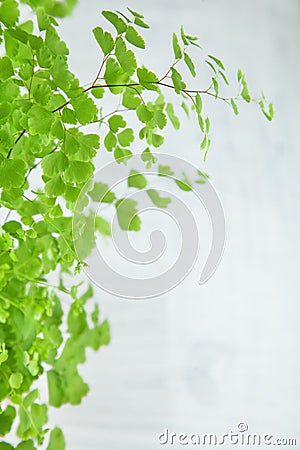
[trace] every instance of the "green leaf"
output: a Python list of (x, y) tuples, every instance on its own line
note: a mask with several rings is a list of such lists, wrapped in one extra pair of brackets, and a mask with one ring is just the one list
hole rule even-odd
[(205, 120), (205, 125), (206, 133), (208, 134), (210, 130), (210, 120), (208, 116)]
[(45, 43), (47, 47), (51, 50), (53, 54), (62, 56), (64, 55), (68, 55), (69, 51), (66, 45), (63, 41), (61, 41), (59, 36), (56, 31), (56, 30), (51, 27), (47, 29), (46, 34)]
[(22, 186), (25, 180), (25, 176), (27, 169), (26, 165), (24, 161), (20, 159), (5, 159), (0, 165), (0, 187), (6, 189), (17, 188)]
[(75, 203), (77, 200), (80, 193), (80, 189), (72, 186), (67, 185), (64, 194), (64, 198), (69, 202)]
[(47, 10), (50, 15), (61, 18), (72, 14), (74, 8), (76, 4), (76, 0), (66, 0), (62, 3), (63, 2), (56, 2), (48, 4)]
[(100, 182), (96, 182), (93, 188), (88, 194), (92, 199), (92, 200), (96, 202), (107, 203), (112, 203), (114, 202), (116, 198), (115, 194), (111, 191), (110, 190), (108, 185)]
[(261, 110), (266, 118), (271, 122), (274, 116), (274, 112), (273, 105), (272, 103), (269, 103), (268, 107), (268, 111), (267, 112), (265, 102), (264, 100), (260, 100), (259, 103), (259, 107), (260, 105)]
[(242, 83), (243, 84), (243, 88), (241, 92), (241, 95), (244, 100), (248, 103), (250, 103), (251, 99), (247, 84), (244, 80)]
[(145, 177), (140, 173), (132, 169), (128, 177), (128, 187), (134, 187), (140, 189), (144, 189), (147, 185), (147, 181)]
[(124, 18), (127, 23), (130, 23), (131, 21), (131, 19), (126, 16), (123, 12), (116, 10), (117, 13)]
[(273, 104), (271, 103), (269, 103), (269, 114), (271, 119), (275, 118), (274, 117), (274, 111)]
[(112, 52), (114, 48), (114, 40), (112, 36), (109, 32), (105, 32), (100, 26), (97, 27), (93, 29), (93, 33), (95, 37), (105, 56)]
[(164, 144), (164, 138), (163, 136), (156, 133), (153, 133), (151, 137), (152, 145), (157, 148)]
[(79, 151), (80, 143), (79, 145), (78, 134), (78, 130), (73, 128), (69, 128), (67, 133), (66, 134), (64, 144), (64, 150), (65, 154), (69, 157), (73, 156)]
[(65, 191), (66, 186), (62, 179), (60, 175), (58, 175), (46, 182), (45, 187), (45, 192), (48, 197), (58, 196), (63, 194)]
[(3, 81), (4, 81), (11, 77), (14, 73), (14, 72), (11, 60), (7, 56), (3, 56), (5, 57), (0, 58), (0, 80)]
[(144, 18), (144, 16), (138, 12), (137, 12), (133, 10), (128, 7), (127, 8), (127, 9), (134, 17), (142, 19)]
[(50, 438), (49, 443), (47, 447), (47, 450), (65, 450), (66, 447), (65, 442), (64, 436), (60, 428), (55, 427), (51, 432), (50, 434)]
[(116, 146), (117, 144), (117, 139), (115, 135), (115, 134), (110, 131), (106, 134), (104, 141), (104, 146), (106, 147), (107, 151), (111, 152)]
[(120, 130), (118, 129), (124, 128), (126, 127), (126, 123), (122, 116), (120, 115), (113, 115), (108, 121), (110, 129), (113, 133), (116, 133)]
[(149, 27), (150, 26), (141, 19), (142, 18), (136, 17), (135, 16), (134, 23), (134, 24), (140, 27), (148, 29)]
[(29, 437), (34, 436), (41, 434), (43, 427), (47, 420), (47, 409), (46, 405), (41, 405), (34, 403), (31, 407), (29, 412), (24, 408), (20, 408), (19, 411), (20, 423), (17, 432), (20, 437), (25, 439)]
[(185, 113), (188, 119), (190, 118), (190, 113), (188, 107), (184, 101), (183, 101), (181, 105), (181, 106)]
[(39, 397), (39, 390), (37, 389), (35, 389), (26, 395), (26, 396), (23, 403), (24, 403), (25, 408), (29, 408)]
[(60, 119), (56, 119), (53, 124), (51, 128), (51, 135), (55, 138), (63, 140), (65, 135), (65, 131), (61, 120)]
[(10, 406), (7, 406), (5, 410), (0, 412), (0, 436), (4, 436), (8, 433), (9, 433), (12, 427), (14, 420), (16, 416), (16, 411), (14, 407), (9, 405)]
[(8, 28), (7, 33), (15, 39), (25, 44), (27, 44), (29, 36), (26, 32), (20, 29), (9, 29)]
[(0, 120), (10, 115), (11, 111), (11, 104), (8, 102), (2, 102), (4, 103), (0, 104)]
[(28, 33), (33, 33), (34, 28), (34, 24), (32, 20), (31, 21), (30, 19), (23, 22), (19, 25), (17, 29), (23, 30)]
[(154, 113), (148, 109), (146, 105), (142, 104), (141, 105), (137, 107), (136, 112), (138, 119), (143, 123), (147, 123), (153, 119)]
[(158, 171), (158, 175), (161, 176), (166, 176), (171, 177), (175, 174), (174, 173), (171, 169), (170, 166), (166, 166), (160, 165)]
[(187, 40), (188, 38), (189, 44), (190, 44), (199, 48), (203, 48), (196, 42), (198, 39), (199, 38), (191, 36), (187, 35), (186, 36)]
[(237, 105), (235, 101), (233, 100), (235, 99), (231, 99), (231, 101), (230, 99), (231, 105), (235, 115), (238, 115), (239, 113)]
[(139, 81), (140, 84), (148, 90), (155, 90), (155, 92), (158, 88), (157, 83), (158, 83), (158, 79), (156, 75), (152, 72), (147, 69), (143, 66), (142, 68), (138, 68), (137, 70), (137, 74)]
[(115, 203), (118, 221), (121, 229), (123, 230), (136, 231), (140, 231), (141, 221), (138, 215), (137, 216), (138, 211), (136, 207), (137, 206), (137, 202), (131, 199), (124, 198), (119, 200)]
[(184, 60), (191, 73), (193, 77), (196, 77), (196, 73), (195, 66), (190, 56), (186, 53), (184, 53)]
[[(63, 362), (66, 366), (70, 366), (67, 372), (64, 373), (63, 381), (64, 383), (64, 392), (66, 396), (67, 402), (71, 403), (72, 405), (76, 405), (81, 403), (83, 397), (88, 393), (89, 389), (88, 385), (83, 382), (82, 378), (79, 374), (76, 365), (72, 364), (72, 359), (71, 362), (67, 361)], [(76, 357), (76, 352), (80, 351), (81, 354), (82, 350), (82, 346), (76, 345), (76, 341), (69, 341), (69, 347), (73, 344), (73, 348), (69, 350), (68, 347), (66, 353), (70, 353), (74, 357)]]
[(212, 55), (208, 55), (208, 57), (214, 61), (222, 70), (225, 70), (225, 68), (222, 62), (222, 61), (219, 60), (219, 59)]
[(156, 125), (161, 129), (162, 129), (166, 126), (167, 122), (167, 118), (163, 111), (159, 110), (154, 112), (154, 120)]
[(36, 446), (35, 448), (33, 441), (31, 439), (21, 442), (16, 448), (16, 450), (36, 450)]
[(105, 81), (109, 87), (110, 91), (114, 94), (118, 94), (123, 91), (125, 86), (129, 80), (129, 76), (124, 70), (118, 63), (118, 62), (111, 58), (109, 58), (106, 64), (106, 68), (104, 76)]
[(36, 11), (37, 15), (38, 26), (40, 31), (47, 30), (51, 25), (50, 17), (48, 15), (45, 11), (43, 7), (38, 7)]
[(142, 152), (141, 157), (142, 161), (146, 162), (146, 167), (147, 169), (151, 167), (151, 166), (157, 162), (157, 158), (153, 156), (149, 148), (147, 148)]
[(49, 129), (50, 131), (54, 118), (52, 113), (41, 106), (37, 105), (33, 105), (28, 113), (28, 118), (29, 116), (28, 122), (30, 129), (30, 134), (45, 134), (43, 135), (49, 134)]
[[(47, 84), (42, 82), (42, 83), (37, 82), (32, 85), (31, 91), (31, 95), (37, 103), (40, 103), (44, 107), (47, 103), (49, 99), (49, 97), (51, 93), (51, 89), (48, 83)], [(25, 79), (29, 79), (32, 75), (32, 69), (31, 65), (28, 65), (27, 68), (28, 73)], [(21, 69), (20, 71), (20, 77), (21, 75)], [(27, 78), (27, 77), (29, 73), (29, 78)]]
[(184, 27), (182, 26), (181, 25), (180, 34), (181, 32), (181, 37), (182, 41), (185, 46), (189, 45), (189, 43), (187, 39), (184, 31)]
[(202, 116), (200, 115), (202, 114), (198, 114), (198, 123), (200, 128), (203, 133), (205, 132), (205, 123)]
[(209, 61), (207, 60), (205, 60), (206, 64), (208, 64), (211, 69), (212, 69), (215, 74), (217, 74), (217, 71), (213, 64)]
[(219, 90), (219, 86), (217, 81), (216, 78), (214, 78), (212, 79), (215, 92), (216, 99), (217, 97), (218, 99)]
[(76, 159), (76, 161), (91, 161), (95, 157), (100, 146), (100, 137), (96, 134), (90, 134), (76, 133), (74, 130), (74, 136), (78, 143), (78, 150), (72, 154), (71, 159)]
[(102, 10), (102, 14), (116, 29), (118, 33), (119, 34), (120, 34), (124, 33), (127, 29), (127, 24), (115, 13), (111, 11)]
[(148, 189), (147, 192), (153, 203), (160, 208), (167, 208), (168, 205), (171, 201), (172, 200), (168, 197), (161, 197), (157, 191), (153, 189)]
[(75, 113), (80, 124), (85, 125), (91, 122), (96, 119), (98, 111), (96, 106), (94, 102), (91, 98), (89, 98), (87, 94), (81, 94), (80, 96), (76, 97), (71, 100), (71, 104), (73, 107), (75, 111)]
[(200, 145), (200, 150), (202, 150), (206, 148), (207, 144), (207, 135), (205, 135)]
[(211, 140), (209, 138), (207, 142), (206, 151), (204, 157), (204, 161), (206, 161), (206, 158), (211, 144)]
[(172, 68), (171, 72), (171, 76), (173, 83), (175, 91), (178, 94), (180, 94), (182, 90), (186, 89), (186, 85), (182, 80), (181, 74), (174, 68)]
[(98, 88), (94, 88), (91, 90), (91, 94), (96, 98), (99, 99), (103, 98), (105, 91), (105, 89), (101, 87), (96, 87)]
[(229, 82), (227, 78), (223, 72), (221, 71), (219, 71), (219, 73), (223, 79), (226, 85), (229, 85)]
[(136, 93), (134, 89), (133, 88), (129, 88), (124, 91), (122, 101), (122, 105), (129, 109), (134, 109), (134, 110), (140, 105), (142, 101), (140, 97), (136, 95)]
[(191, 183), (185, 175), (184, 178), (182, 180), (178, 179), (175, 180), (176, 183), (179, 188), (184, 191), (192, 191), (192, 185)]
[(202, 110), (202, 105), (203, 107), (202, 100), (202, 99), (198, 92), (195, 97), (196, 109), (198, 114), (201, 114)]
[[(105, 219), (103, 217), (97, 216), (95, 219), (95, 229), (103, 236), (107, 236), (111, 237), (112, 232), (111, 228), (111, 224)], [(96, 351), (96, 348), (95, 349)]]
[(173, 47), (174, 54), (176, 59), (181, 59), (182, 57), (182, 51), (178, 41), (178, 37), (177, 37), (176, 33), (173, 33), (172, 43)]
[(23, 375), (20, 373), (12, 373), (9, 379), (9, 383), (12, 389), (19, 389), (23, 381)]
[(67, 182), (74, 183), (74, 182), (80, 184), (85, 182), (92, 177), (94, 169), (94, 167), (92, 163), (88, 162), (74, 161), (70, 161), (68, 167), (65, 172), (65, 177)]
[(0, 347), (0, 367), (1, 365), (1, 364), (5, 362), (8, 358), (8, 351), (7, 351), (5, 343), (2, 343)]
[(134, 53), (132, 50), (127, 50), (126, 45), (123, 39), (119, 37), (116, 43), (115, 54), (120, 65), (125, 72), (130, 76), (132, 76), (136, 70), (137, 64)]
[(130, 43), (135, 46), (139, 48), (145, 49), (145, 42), (141, 35), (136, 31), (136, 29), (131, 26), (128, 26), (125, 36), (125, 39)]
[(118, 140), (121, 146), (126, 147), (130, 145), (134, 140), (134, 134), (133, 129), (129, 128), (128, 128), (124, 130), (117, 135)]
[(168, 103), (166, 107), (166, 111), (171, 122), (174, 128), (174, 129), (178, 130), (180, 127), (180, 122), (178, 118), (175, 114), (173, 104), (169, 103)]
[(3, 2), (2, 3), (0, 7), (0, 21), (7, 27), (13, 27), (17, 23), (20, 14), (18, 6), (18, 2), (14, 0), (7, 0)]
[(35, 50), (39, 50), (43, 44), (43, 39), (41, 37), (32, 35), (29, 35), (28, 38), (29, 43), (32, 49)]
[(132, 153), (130, 150), (122, 148), (118, 146), (117, 146), (114, 152), (114, 157), (117, 163), (121, 163), (126, 164), (128, 160), (132, 157)]
[(0, 450), (14, 450), (14, 447), (11, 447), (13, 446), (5, 442), (1, 442), (0, 445)]
[(63, 405), (65, 401), (65, 394), (63, 390), (62, 384), (62, 380), (57, 372), (53, 370), (49, 370), (47, 373), (47, 377), (49, 396), (49, 402), (50, 406), (59, 407)]
[(56, 151), (44, 157), (42, 161), (42, 167), (44, 174), (48, 176), (49, 177), (56, 177), (59, 172), (63, 172), (66, 168), (68, 164), (68, 160), (64, 153), (61, 151)]
[[(38, 51), (37, 52), (37, 59), (38, 63), (41, 68), (50, 68), (52, 65), (53, 56), (49, 49), (45, 46), (47, 45), (42, 45)], [(56, 75), (58, 79), (59, 77), (59, 73), (57, 73)]]
[(196, 41), (200, 38), (197, 37), (185, 34), (185, 37), (190, 41)]
[(239, 68), (237, 72), (237, 77), (239, 83), (241, 81), (243, 77), (243, 73), (241, 69)]

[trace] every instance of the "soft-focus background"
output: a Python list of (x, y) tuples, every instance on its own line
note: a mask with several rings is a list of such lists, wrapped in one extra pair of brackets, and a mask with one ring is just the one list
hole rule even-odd
[[(247, 3), (236, 0), (156, 0), (142, 2), (130, 0), (129, 6), (143, 13), (152, 28), (144, 33), (149, 49), (138, 59), (159, 73), (164, 73), (171, 61), (171, 34), (184, 24), (187, 32), (198, 35), (203, 48), (224, 60), (230, 76), (234, 78), (239, 65), (246, 72), (251, 92), (259, 96), (262, 88), (275, 105), (276, 116), (273, 123), (268, 123), (255, 106), (241, 107), (241, 115), (236, 118), (221, 102), (208, 101), (206, 106), (213, 123), (213, 143), (207, 162), (203, 163), (199, 148), (199, 133), (194, 123), (185, 121), (180, 132), (169, 134), (164, 151), (180, 155), (208, 172), (222, 200), (227, 220), (227, 241), (225, 253), (219, 269), (206, 285), (200, 287), (196, 282), (206, 254), (192, 273), (179, 287), (162, 297), (146, 301), (129, 301), (117, 299), (99, 289), (94, 292), (103, 314), (109, 319), (112, 331), (112, 344), (97, 354), (90, 352), (82, 372), (91, 387), (90, 394), (79, 407), (66, 407), (52, 414), (52, 421), (64, 426), (69, 450), (154, 450), (160, 448), (156, 436), (168, 427), (172, 432), (225, 433), (242, 421), (249, 425), (249, 431), (273, 434), (277, 437), (297, 438), (300, 449), (299, 398), (300, 389), (299, 330), (299, 235), (300, 225), (299, 202), (300, 187), (299, 174), (299, 90), (300, 0), (253, 0)], [(127, 4), (118, 0), (80, 0), (74, 16), (63, 21), (61, 31), (71, 50), (71, 67), (84, 83), (88, 83), (97, 71), (99, 60), (99, 51), (91, 33), (93, 26), (105, 23), (100, 17), (100, 9), (124, 9)]]

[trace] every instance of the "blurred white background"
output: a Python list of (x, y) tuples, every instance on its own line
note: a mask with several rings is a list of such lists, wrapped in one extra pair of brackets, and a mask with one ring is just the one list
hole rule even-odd
[(119, 0), (79, 0), (75, 14), (62, 22), (61, 32), (71, 50), (71, 67), (83, 83), (89, 82), (97, 71), (99, 60), (99, 51), (91, 33), (93, 27), (104, 23), (100, 16), (100, 9), (123, 9), (128, 6), (143, 13), (151, 28), (144, 33), (149, 50), (140, 54), (139, 62), (162, 74), (172, 61), (171, 36), (183, 23), (188, 33), (198, 35), (205, 50), (221, 58), (227, 67), (230, 78), (234, 80), (238, 66), (246, 72), (251, 92), (259, 97), (261, 88), (274, 103), (276, 115), (274, 122), (269, 124), (254, 105), (242, 107), (240, 116), (236, 117), (227, 106), (209, 99), (205, 106), (212, 120), (212, 147), (205, 165), (199, 150), (199, 134), (194, 122), (184, 120), (180, 132), (169, 132), (163, 151), (182, 156), (209, 173), (223, 203), (227, 221), (227, 241), (225, 253), (219, 269), (206, 285), (198, 286), (197, 280), (205, 258), (205, 253), (193, 272), (179, 287), (162, 297), (146, 301), (129, 301), (117, 299), (99, 289), (94, 291), (103, 314), (110, 322), (112, 333), (111, 345), (98, 353), (88, 352), (88, 362), (81, 370), (91, 389), (89, 395), (79, 407), (67, 407), (52, 413), (52, 421), (64, 427), (69, 450), (154, 450), (162, 447), (157, 443), (157, 435), (167, 428), (174, 432), (225, 433), (242, 421), (247, 422), (250, 431), (300, 439), (299, 314), (299, 236), (300, 224), (299, 201), (300, 188), (299, 175), (299, 88), (300, 0), (253, 0), (247, 3), (236, 0), (169, 0), (142, 2), (132, 0), (127, 4)]

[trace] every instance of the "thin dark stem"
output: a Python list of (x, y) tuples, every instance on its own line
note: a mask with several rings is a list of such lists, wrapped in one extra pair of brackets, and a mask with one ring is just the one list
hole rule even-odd
[(197, 107), (195, 100), (190, 93), (186, 92), (186, 94), (190, 99), (195, 107), (196, 109)]
[(172, 70), (175, 66), (180, 60), (181, 59), (176, 59), (172, 65), (168, 70), (164, 76), (159, 80), (159, 84), (160, 83), (167, 78)]
[[(50, 112), (54, 113), (57, 112), (61, 110), (66, 106), (70, 104), (71, 100), (70, 100), (66, 101), (66, 102)], [(84, 90), (83, 92), (85, 92)]]
[(98, 123), (100, 123), (104, 122), (105, 119), (117, 113), (131, 111), (128, 108), (124, 109), (118, 109), (118, 108), (113, 111), (103, 116), (99, 119), (88, 123), (89, 124), (77, 126), (79, 127), (77, 128), (81, 128), (90, 125)]
[[(101, 88), (128, 87), (141, 87), (141, 83), (131, 83), (127, 84), (106, 84), (96, 85), (92, 87), (87, 88), (86, 91), (87, 92), (92, 89)], [(207, 94), (215, 97), (215, 94), (212, 93), (207, 90), (200, 90), (182, 89), (181, 92), (193, 94), (192, 93), (198, 94), (196, 93), (203, 94)], [(169, 84), (158, 81), (152, 82), (147, 83), (150, 84), (154, 84), (165, 87), (170, 88), (174, 90), (174, 86)], [(226, 99), (223, 97), (217, 97), (220, 99)], [(229, 98), (225, 100), (230, 100)], [(64, 106), (62, 104), (62, 106), (60, 108)]]
[(35, 74), (34, 69), (34, 55), (33, 53), (32, 64), (32, 75), (30, 81), (30, 83), (28, 89), (28, 99), (30, 102), (31, 96), (31, 92), (33, 80)]
[(106, 55), (103, 59), (97, 74), (92, 84), (92, 86), (94, 86), (99, 78), (102, 70), (104, 66), (105, 63), (110, 55), (109, 53), (108, 55)]
[(20, 140), (26, 132), (25, 128), (20, 134), (14, 143), (14, 145), (9, 151), (6, 158), (9, 159), (10, 157), (14, 147)]

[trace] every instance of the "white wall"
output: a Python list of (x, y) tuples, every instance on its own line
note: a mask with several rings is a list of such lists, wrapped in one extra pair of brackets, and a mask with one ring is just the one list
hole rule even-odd
[[(156, 441), (157, 434), (167, 427), (176, 432), (221, 433), (235, 428), (238, 422), (247, 421), (250, 431), (274, 434), (278, 437), (300, 437), (299, 382), (299, 231), (300, 227), (299, 200), (299, 85), (300, 4), (298, 0), (253, 0), (249, 2), (234, 0), (185, 0), (139, 2), (135, 0), (128, 5), (144, 13), (152, 28), (146, 33), (150, 51), (141, 60), (159, 72), (168, 65), (171, 52), (170, 41), (171, 33), (183, 23), (188, 32), (198, 35), (204, 48), (222, 58), (233, 78), (239, 65), (246, 71), (251, 90), (259, 95), (262, 87), (275, 106), (276, 118), (270, 125), (254, 106), (242, 108), (241, 115), (237, 118), (221, 104), (209, 100), (207, 107), (213, 122), (213, 143), (207, 163), (203, 164), (199, 150), (198, 133), (193, 123), (186, 122), (179, 134), (169, 134), (165, 151), (183, 156), (208, 171), (222, 200), (227, 220), (227, 246), (221, 266), (206, 286), (197, 286), (199, 265), (187, 280), (172, 292), (154, 300), (135, 302), (116, 299), (101, 291), (96, 292), (103, 314), (109, 318), (112, 330), (112, 344), (97, 354), (89, 353), (87, 365), (82, 370), (91, 387), (91, 393), (79, 408), (66, 408), (52, 415), (53, 421), (65, 426), (70, 449), (144, 450), (160, 448)], [(124, 9), (124, 3), (118, 0), (109, 1), (81, 0), (73, 17), (62, 22), (62, 33), (71, 49), (71, 66), (84, 83), (92, 79), (98, 65), (97, 50), (89, 30), (100, 22), (100, 8)]]

